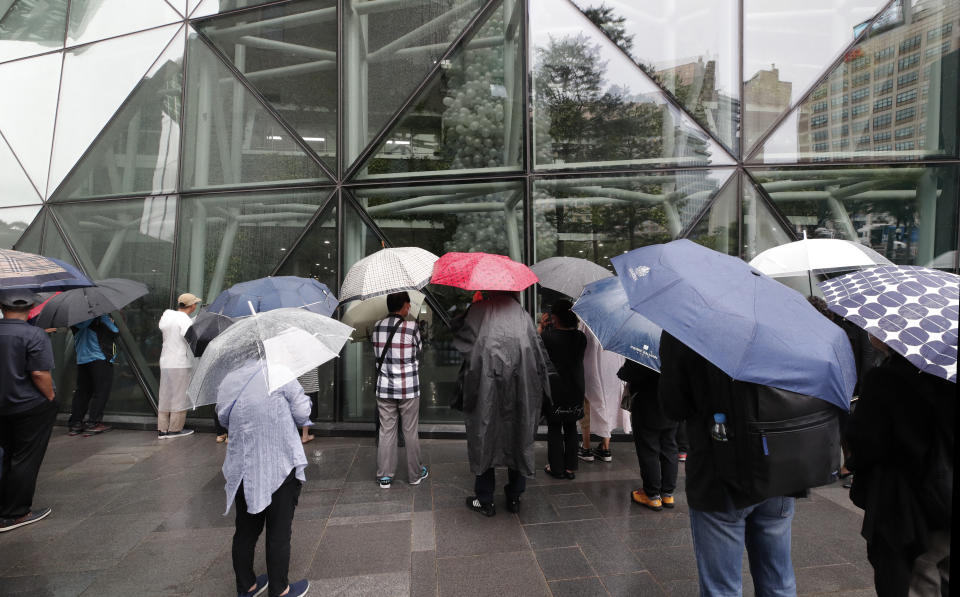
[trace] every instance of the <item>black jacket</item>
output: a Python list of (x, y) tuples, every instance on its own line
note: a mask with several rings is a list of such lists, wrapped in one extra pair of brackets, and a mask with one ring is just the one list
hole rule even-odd
[(557, 407), (568, 413), (559, 419), (566, 420), (582, 418), (585, 393), (584, 366), (584, 357), (587, 341), (585, 334), (578, 329), (564, 330), (549, 328), (540, 335), (557, 374), (550, 376), (551, 392), (551, 402), (543, 401), (547, 416)]
[(658, 388), (661, 374), (649, 368), (627, 359), (624, 364), (617, 373), (618, 378), (628, 383), (631, 394), (631, 412), (640, 425), (648, 429), (659, 430), (668, 429), (677, 425), (676, 421), (666, 416), (661, 408), (658, 396)]

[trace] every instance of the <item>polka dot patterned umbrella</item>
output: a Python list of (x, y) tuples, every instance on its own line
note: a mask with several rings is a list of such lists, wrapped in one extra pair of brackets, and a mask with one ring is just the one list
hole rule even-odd
[(479, 252), (467, 253), (452, 252), (444, 254), (435, 264), (431, 283), (452, 286), (468, 290), (489, 290), (520, 291), (539, 281), (537, 277), (529, 267), (513, 260), (506, 256)]
[(878, 338), (923, 371), (956, 383), (958, 330), (958, 301), (960, 297), (960, 276), (917, 266), (882, 266), (873, 269), (855, 272), (819, 284), (830, 309)]

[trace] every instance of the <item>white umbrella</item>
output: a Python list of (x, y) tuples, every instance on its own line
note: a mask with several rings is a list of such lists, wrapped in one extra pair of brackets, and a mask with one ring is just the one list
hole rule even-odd
[(281, 308), (253, 315), (239, 320), (211, 341), (207, 346), (195, 369), (187, 394), (194, 407), (216, 403), (221, 383), (231, 372), (246, 366), (252, 361), (259, 364), (266, 375), (268, 391), (272, 391), (292, 381), (304, 373), (336, 357), (352, 332), (352, 327), (328, 317), (297, 308)]
[[(352, 339), (356, 341), (371, 336), (375, 324), (390, 314), (386, 302), (386, 294), (371, 298), (347, 303), (343, 314), (340, 318), (341, 322), (354, 328)], [(429, 324), (430, 311), (422, 308), (425, 298), (423, 293), (412, 290), (408, 291), (411, 301), (411, 307), (406, 319), (412, 321), (427, 319)], [(422, 309), (427, 313), (421, 313)]]
[(416, 247), (398, 247), (383, 249), (360, 260), (351, 267), (341, 285), (341, 302), (353, 299), (365, 299), (406, 290), (419, 290), (428, 284), (432, 275), (434, 263), (438, 260), (437, 256), (423, 249)]
[(803, 275), (807, 276), (811, 294), (813, 294), (813, 273), (828, 273), (861, 269), (881, 265), (893, 265), (891, 261), (872, 249), (859, 243), (840, 239), (805, 239), (771, 248), (762, 252), (749, 262), (751, 266), (763, 273), (775, 278)]

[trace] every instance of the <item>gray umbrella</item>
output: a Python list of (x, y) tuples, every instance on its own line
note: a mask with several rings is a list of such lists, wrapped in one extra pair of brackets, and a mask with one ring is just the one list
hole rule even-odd
[(126, 279), (115, 278), (95, 281), (95, 286), (75, 289), (63, 292), (50, 299), (37, 317), (36, 325), (43, 328), (68, 327), (89, 319), (118, 310), (148, 293), (148, 287), (143, 283)]
[(612, 272), (597, 264), (581, 258), (567, 257), (551, 257), (534, 264), (531, 268), (540, 280), (540, 285), (546, 288), (557, 291), (574, 299), (580, 296), (584, 286), (588, 284), (604, 278), (613, 276)]

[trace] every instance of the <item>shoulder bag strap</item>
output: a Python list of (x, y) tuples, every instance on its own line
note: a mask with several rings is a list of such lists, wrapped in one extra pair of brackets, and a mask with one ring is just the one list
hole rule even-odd
[(404, 320), (401, 318), (392, 328), (388, 336), (383, 350), (377, 361), (377, 374), (379, 378), (384, 361), (391, 347), (392, 340)]

